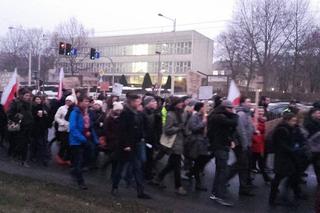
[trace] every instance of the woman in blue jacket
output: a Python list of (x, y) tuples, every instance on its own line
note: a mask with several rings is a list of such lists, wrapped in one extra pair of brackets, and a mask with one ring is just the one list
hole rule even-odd
[(69, 143), (71, 148), (72, 162), (72, 169), (71, 173), (72, 177), (76, 180), (78, 185), (80, 189), (86, 190), (88, 188), (85, 184), (84, 179), (82, 173), (82, 168), (85, 157), (85, 153), (90, 153), (90, 150), (93, 144), (95, 145), (98, 144), (97, 134), (94, 131), (93, 126), (94, 122), (93, 121), (92, 116), (88, 110), (89, 104), (89, 98), (84, 96), (78, 97), (78, 106), (74, 108), (70, 115), (69, 124), (70, 131), (69, 134)]

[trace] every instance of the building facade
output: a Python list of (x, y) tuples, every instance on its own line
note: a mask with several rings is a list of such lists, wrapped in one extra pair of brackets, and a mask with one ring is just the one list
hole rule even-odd
[[(125, 75), (129, 84), (134, 85), (141, 85), (145, 74), (149, 72), (153, 84), (158, 83), (158, 76), (160, 76), (162, 83), (165, 83), (169, 75), (174, 76), (175, 82), (175, 87), (177, 91), (186, 89), (187, 76), (190, 71), (196, 72), (198, 71), (209, 74), (212, 72), (213, 49), (213, 40), (210, 39), (195, 31), (180, 31), (176, 32), (171, 32), (131, 35), (103, 37), (89, 37), (87, 47), (77, 50), (81, 53), (89, 53), (91, 48), (95, 48), (100, 54), (100, 59), (90, 60), (89, 56), (78, 62), (77, 67), (80, 75), (91, 77), (103, 74), (108, 82), (119, 81), (121, 75)], [(68, 66), (65, 69), (68, 74)]]

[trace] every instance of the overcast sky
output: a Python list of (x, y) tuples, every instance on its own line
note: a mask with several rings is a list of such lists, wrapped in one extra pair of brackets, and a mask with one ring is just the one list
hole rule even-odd
[[(231, 18), (236, 0), (194, 0), (190, 1), (182, 0), (163, 0), (159, 1), (149, 0), (55, 0), (0, 0), (0, 35), (6, 34), (9, 26), (23, 26), (24, 28), (41, 27), (47, 30), (53, 30), (55, 26), (71, 17), (75, 17), (88, 28), (94, 29), (95, 35), (99, 36), (104, 35), (118, 35), (130, 33), (159, 32), (172, 30), (172, 22), (156, 15), (159, 13), (177, 19), (177, 30), (194, 29), (202, 33), (211, 38), (215, 38), (219, 32), (221, 32)], [(312, 10), (319, 14), (320, 4), (320, 0), (312, 0)]]

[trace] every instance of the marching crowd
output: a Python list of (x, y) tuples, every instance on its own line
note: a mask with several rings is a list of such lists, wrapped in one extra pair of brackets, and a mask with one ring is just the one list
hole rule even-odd
[[(214, 159), (216, 165), (210, 199), (224, 206), (233, 206), (233, 202), (228, 197), (229, 182), (235, 175), (239, 176), (239, 196), (255, 196), (254, 176), (261, 174), (265, 183), (270, 185), (269, 204), (275, 205), (284, 203), (279, 198), (279, 185), (283, 182), (286, 190), (292, 190), (296, 199), (307, 199), (300, 185), (305, 183), (306, 169), (312, 163), (319, 184), (320, 180), (320, 103), (316, 102), (308, 112), (300, 112), (293, 101), (284, 112), (270, 132), (266, 127), (266, 122), (270, 120), (268, 109), (270, 98), (262, 96), (258, 107), (254, 108), (249, 97), (241, 97), (239, 106), (235, 107), (231, 102), (216, 95), (213, 106), (189, 97), (169, 97), (165, 99), (148, 93), (142, 97), (134, 94), (127, 94), (125, 100), (121, 101), (117, 96), (104, 97), (102, 94), (96, 101), (79, 92), (74, 95), (65, 90), (61, 100), (50, 100), (42, 96), (33, 96), (28, 89), (22, 87), (6, 112), (1, 106), (0, 115), (0, 145), (7, 150), (8, 156), (24, 167), (30, 167), (30, 162), (35, 162), (47, 167), (50, 159), (56, 162), (70, 167), (70, 174), (81, 190), (87, 189), (83, 174), (85, 170), (104, 169), (111, 166), (112, 189), (111, 193), (115, 196), (119, 194), (118, 188), (122, 178), (128, 186), (135, 180), (138, 199), (152, 199), (144, 190), (145, 183), (155, 187), (166, 188), (164, 180), (169, 173), (173, 172), (175, 192), (182, 196), (188, 194), (182, 183), (182, 177), (195, 180), (195, 190), (207, 192), (207, 188), (202, 180), (207, 163)], [(50, 127), (55, 130), (55, 140), (59, 142), (59, 150), (56, 156), (52, 156), (47, 134)], [(99, 153), (103, 153), (106, 158), (102, 165), (98, 164)], [(267, 164), (270, 153), (274, 154), (274, 166)], [(236, 161), (230, 165), (230, 151), (235, 153)], [(165, 156), (169, 157), (164, 167), (160, 162)]]

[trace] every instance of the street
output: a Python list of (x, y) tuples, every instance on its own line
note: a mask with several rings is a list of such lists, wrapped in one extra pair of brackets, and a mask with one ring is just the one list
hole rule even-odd
[[(120, 186), (120, 196), (116, 198), (111, 197), (110, 192), (111, 188), (110, 169), (106, 172), (102, 171), (96, 171), (85, 173), (85, 178), (91, 192), (97, 193), (109, 199), (115, 199), (115, 201), (121, 203), (127, 200), (134, 200), (158, 212), (187, 212), (208, 213), (215, 212), (220, 213), (236, 212), (245, 213), (249, 212), (266, 213), (270, 212), (275, 213), (293, 212), (302, 213), (313, 212), (314, 202), (314, 198), (316, 187), (316, 180), (312, 166), (308, 170), (307, 184), (302, 186), (303, 191), (309, 196), (309, 200), (296, 202), (297, 206), (293, 207), (270, 207), (267, 202), (270, 187), (263, 182), (261, 175), (256, 175), (254, 183), (257, 187), (254, 191), (256, 195), (255, 197), (238, 197), (238, 177), (236, 176), (230, 183), (228, 190), (230, 197), (235, 203), (234, 208), (222, 207), (209, 199), (213, 178), (213, 173), (215, 169), (214, 159), (206, 166), (204, 180), (205, 184), (208, 188), (208, 192), (197, 192), (193, 190), (193, 182), (183, 181), (183, 184), (188, 191), (188, 195), (184, 197), (178, 196), (174, 193), (173, 180), (172, 174), (166, 178), (167, 189), (161, 190), (153, 186), (146, 186), (146, 192), (152, 196), (152, 200), (145, 201), (137, 200), (135, 191), (132, 187), (128, 190), (123, 182)], [(56, 183), (63, 186), (75, 188), (75, 184), (73, 184), (69, 175), (69, 169), (64, 167), (59, 166), (51, 162), (48, 168), (43, 167), (31, 164), (31, 168), (24, 168), (19, 166), (7, 158), (4, 150), (1, 148), (0, 157), (0, 171), (10, 174), (29, 177), (51, 183)], [(53, 147), (53, 154), (55, 149), (55, 144)]]

